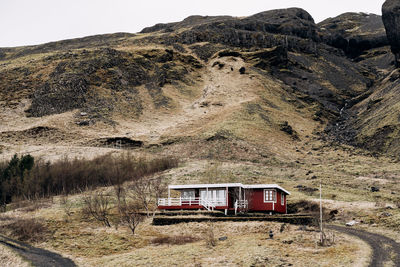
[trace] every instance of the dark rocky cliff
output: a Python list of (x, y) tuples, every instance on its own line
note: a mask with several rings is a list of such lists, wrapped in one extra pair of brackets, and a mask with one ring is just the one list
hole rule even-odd
[(395, 56), (395, 63), (398, 68), (400, 65), (400, 1), (396, 0), (386, 0), (382, 7), (382, 18), (386, 29), (387, 37), (390, 43), (391, 49)]

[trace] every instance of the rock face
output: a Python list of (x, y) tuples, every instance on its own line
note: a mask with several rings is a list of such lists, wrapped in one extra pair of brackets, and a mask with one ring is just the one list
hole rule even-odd
[(382, 7), (382, 17), (385, 28), (386, 29), (387, 37), (391, 46), (391, 49), (395, 56), (395, 63), (397, 67), (400, 67), (400, 0), (386, 0)]
[[(89, 115), (90, 120), (104, 120), (114, 111), (121, 110), (121, 106), (127, 105), (134, 116), (141, 115), (142, 103), (137, 88), (144, 85), (156, 108), (167, 107), (170, 103), (169, 98), (164, 95), (163, 88), (165, 84), (189, 83), (191, 79), (187, 78), (194, 69), (203, 67), (194, 57), (178, 53), (168, 49), (161, 49), (143, 50), (134, 53), (121, 51), (110, 48), (102, 48), (102, 49), (75, 51), (50, 56), (44, 59), (45, 63), (57, 62), (54, 68), (49, 68), (50, 75), (42, 78), (43, 83), (27, 83), (28, 86), (35, 86), (35, 90), (30, 95), (32, 102), (31, 107), (26, 110), (28, 116), (38, 117), (66, 112), (75, 109), (80, 109)], [(0, 83), (0, 88), (6, 88), (5, 83), (9, 85), (10, 90), (17, 88), (20, 81), (8, 79)], [(25, 76), (32, 77), (36, 71), (29, 72), (25, 70)], [(7, 72), (3, 76), (0, 70), (0, 78), (11, 75)], [(14, 70), (21, 75), (22, 70)], [(9, 91), (4, 90), (4, 95)]]
[[(161, 32), (160, 42), (171, 45), (175, 43), (190, 44), (206, 42), (244, 48), (259, 47), (263, 48), (276, 46), (286, 42), (289, 47), (302, 47), (303, 51), (309, 49), (310, 40), (315, 42), (319, 41), (318, 28), (310, 14), (304, 10), (299, 8), (290, 8), (262, 12), (245, 18), (238, 18), (226, 16), (210, 17), (192, 16), (187, 18), (181, 22), (165, 24), (158, 24), (154, 26), (143, 29), (141, 33)], [(153, 35), (146, 40), (157, 41)]]
[(388, 45), (385, 29), (380, 16), (374, 14), (358, 13), (348, 12), (333, 18), (329, 18), (319, 23), (320, 31), (323, 42), (324, 42), (332, 46), (343, 50), (349, 57), (354, 58), (358, 57), (365, 51), (371, 49)]

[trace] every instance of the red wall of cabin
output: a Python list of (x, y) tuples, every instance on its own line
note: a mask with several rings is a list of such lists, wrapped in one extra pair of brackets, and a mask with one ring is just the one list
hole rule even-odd
[(252, 211), (272, 211), (280, 213), (286, 213), (286, 198), (284, 204), (285, 205), (281, 205), (281, 198), (282, 194), (285, 195), (285, 193), (277, 189), (275, 189), (277, 193), (276, 196), (276, 203), (274, 203), (274, 208), (272, 202), (264, 203), (264, 189), (251, 189), (249, 193), (249, 198), (251, 199), (249, 202), (249, 210)]

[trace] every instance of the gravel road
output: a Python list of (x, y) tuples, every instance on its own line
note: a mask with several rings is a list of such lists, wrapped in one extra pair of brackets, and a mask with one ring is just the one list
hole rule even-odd
[(388, 265), (393, 266), (400, 267), (400, 244), (389, 238), (385, 236), (377, 234), (354, 228), (333, 225), (329, 225), (327, 228), (347, 234), (355, 236), (359, 238), (369, 244), (373, 252), (371, 260), (369, 267), (383, 267), (385, 263), (391, 262), (394, 265)]
[(0, 235), (0, 243), (12, 249), (25, 259), (32, 263), (33, 266), (44, 267), (57, 267), (61, 266), (66, 267), (76, 267), (75, 263), (71, 260), (67, 258), (65, 258), (58, 254), (39, 248), (34, 247), (19, 241), (11, 239), (7, 237)]

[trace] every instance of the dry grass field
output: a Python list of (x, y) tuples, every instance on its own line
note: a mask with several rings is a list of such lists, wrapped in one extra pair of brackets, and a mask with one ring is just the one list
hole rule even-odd
[[(38, 246), (58, 252), (73, 259), (79, 266), (147, 266), (151, 265), (166, 266), (183, 266), (187, 265), (204, 266), (340, 266), (365, 266), (369, 258), (370, 249), (365, 244), (357, 239), (342, 234), (334, 233), (335, 244), (329, 247), (322, 247), (318, 245), (319, 233), (312, 227), (303, 228), (295, 225), (285, 225), (283, 228), (281, 223), (265, 222), (227, 222), (205, 223), (191, 223), (163, 226), (152, 226), (150, 218), (141, 224), (135, 236), (130, 233), (128, 229), (122, 226), (109, 228), (104, 227), (90, 220), (82, 219), (77, 211), (70, 217), (66, 218), (56, 199), (54, 204), (49, 204), (48, 208), (40, 208), (32, 212), (15, 211), (9, 221), (35, 216), (47, 226), (53, 234), (35, 243)], [(269, 239), (268, 233), (271, 229), (275, 234), (273, 239)], [(228, 237), (222, 242), (219, 237)]]
[[(367, 266), (370, 250), (365, 243), (353, 237), (335, 232), (335, 243), (327, 248), (318, 245), (319, 233), (313, 227), (303, 228), (290, 224), (281, 232), (282, 223), (262, 222), (232, 222), (190, 223), (165, 226), (152, 226), (150, 217), (139, 225), (134, 236), (126, 226), (119, 224), (116, 217), (117, 211), (113, 209), (110, 221), (112, 228), (105, 227), (100, 223), (82, 213), (82, 194), (68, 196), (68, 216), (66, 212), (66, 205), (62, 198), (58, 197), (33, 203), (10, 206), (11, 210), (3, 214), (2, 225), (9, 225), (17, 221), (34, 218), (45, 226), (46, 231), (38, 234), (42, 237), (31, 241), (37, 246), (57, 252), (72, 259), (80, 266), (107, 266), (114, 265), (129, 266), (133, 265), (142, 266), (154, 265), (167, 266), (195, 265), (200, 266)], [(318, 188), (320, 180), (323, 185), (323, 204), (326, 211), (337, 210), (333, 223), (343, 224), (353, 218), (360, 222), (359, 227), (398, 239), (394, 233), (400, 229), (400, 213), (397, 204), (397, 196), (391, 192), (399, 192), (399, 186), (396, 182), (399, 164), (389, 158), (375, 158), (349, 150), (322, 147), (303, 157), (300, 163), (283, 164), (277, 159), (265, 159), (261, 162), (253, 161), (194, 159), (189, 156), (187, 161), (180, 163), (179, 167), (166, 171), (161, 174), (170, 184), (222, 182), (263, 183), (278, 183), (293, 193), (287, 200), (293, 204), (302, 200), (317, 201), (318, 191), (303, 189), (306, 188)], [(370, 186), (380, 186), (380, 192), (370, 192)], [(13, 231), (6, 227), (1, 231), (13, 237)], [(270, 229), (275, 233), (274, 239), (270, 240), (267, 234)], [(101, 191), (112, 194), (114, 188), (102, 188)], [(321, 157), (329, 164), (321, 165)], [(211, 240), (215, 240), (215, 244), (210, 246)], [(225, 235), (227, 240), (219, 241)], [(320, 154), (317, 159), (314, 153)], [(164, 154), (163, 150), (156, 153)]]
[(27, 267), (31, 266), (29, 263), (24, 260), (17, 254), (14, 251), (7, 247), (2, 245), (0, 245), (0, 261), (3, 267), (12, 267), (16, 266), (23, 267)]

